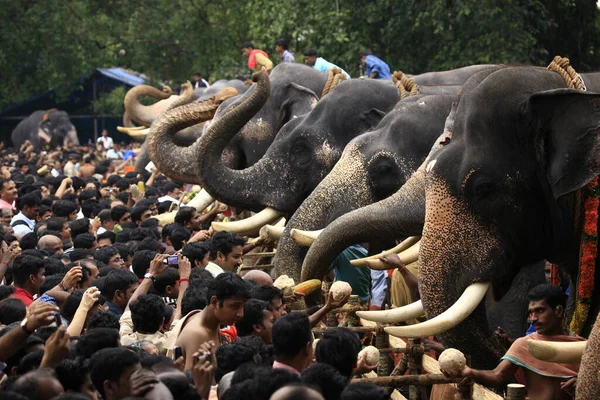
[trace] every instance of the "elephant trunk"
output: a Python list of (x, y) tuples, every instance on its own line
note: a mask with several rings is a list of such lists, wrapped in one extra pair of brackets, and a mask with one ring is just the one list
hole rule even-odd
[(278, 244), (278, 251), (274, 263), (277, 274), (286, 274), (299, 282), (303, 260), (308, 248), (297, 243), (291, 236), (291, 229), (310, 230), (321, 230), (338, 217), (355, 209), (371, 204), (374, 200), (363, 158), (355, 143), (351, 141), (344, 151), (341, 158), (332, 170), (295, 212), (287, 224), (284, 232)]
[[(172, 89), (167, 86), (162, 90), (146, 85), (138, 85), (128, 91), (124, 99), (125, 112), (128, 117), (137, 123), (146, 126), (150, 126), (155, 119), (166, 110), (167, 106), (173, 101), (176, 100), (178, 96), (171, 97)], [(139, 99), (143, 96), (147, 96), (162, 100), (168, 99), (171, 101), (160, 101), (152, 105), (146, 106), (142, 104)]]
[(150, 157), (160, 171), (170, 178), (188, 183), (202, 183), (198, 173), (197, 149), (200, 145), (198, 141), (187, 147), (182, 147), (175, 144), (173, 140), (173, 134), (183, 129), (212, 118), (217, 108), (213, 97), (202, 102), (192, 103), (178, 107), (163, 114), (152, 124), (147, 143)]
[(319, 236), (309, 249), (302, 267), (301, 277), (302, 281), (314, 278), (321, 279), (326, 273), (329, 267), (339, 253), (349, 246), (358, 243), (376, 240), (385, 240), (407, 236), (420, 235), (425, 217), (424, 173), (422, 167), (393, 195), (386, 199), (343, 215), (330, 224)]
[[(195, 156), (205, 189), (214, 197), (227, 204), (241, 208), (257, 211), (266, 206), (280, 210), (286, 199), (282, 200), (283, 192), (274, 190), (270, 193), (265, 193), (264, 187), (277, 188), (285, 187), (278, 183), (287, 179), (285, 172), (287, 168), (277, 165), (274, 159), (264, 157), (251, 167), (243, 170), (235, 170), (226, 166), (222, 159), (222, 154), (228, 143), (261, 108), (270, 95), (270, 83), (268, 75), (264, 72), (254, 73), (253, 78), (257, 83), (255, 88), (247, 92), (244, 99), (237, 102), (220, 118), (213, 121), (207, 131), (199, 140)], [(287, 162), (283, 158), (277, 162)]]

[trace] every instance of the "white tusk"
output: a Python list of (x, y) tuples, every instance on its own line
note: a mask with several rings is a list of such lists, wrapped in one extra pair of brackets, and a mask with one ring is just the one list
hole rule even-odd
[[(418, 261), (419, 252), (420, 248), (420, 242), (418, 242), (407, 250), (399, 254), (398, 255), (403, 264), (407, 265)], [(385, 263), (379, 259), (369, 259), (364, 261), (366, 266), (374, 270), (385, 270), (390, 269), (390, 264)]]
[(290, 235), (296, 242), (302, 246), (310, 247), (317, 238), (323, 230), (309, 231), (302, 230), (296, 229), (291, 229)]
[(398, 254), (410, 248), (414, 245), (419, 242), (421, 238), (418, 236), (414, 236), (406, 239), (402, 242), (394, 247), (383, 252), (379, 254), (373, 255), (363, 258), (351, 260), (351, 264), (356, 267), (362, 267), (367, 266), (366, 261), (369, 260), (378, 260), (379, 258), (389, 254), (394, 253)]
[[(214, 198), (207, 193), (203, 188), (186, 206), (196, 208), (197, 211), (200, 212), (204, 211), (210, 204), (214, 202)], [(173, 222), (177, 211), (173, 211), (166, 213), (162, 214), (155, 217), (159, 220), (159, 225), (163, 226)]]
[(271, 226), (280, 227), (284, 227), (286, 223), (287, 222), (285, 218), (282, 218), (278, 220), (277, 223), (276, 223)]
[(144, 127), (143, 126), (139, 127), (130, 128), (122, 127), (118, 126), (117, 129), (119, 131), (125, 133), (131, 137), (135, 138), (138, 137), (142, 137), (147, 136), (150, 131), (150, 128)]
[(236, 233), (241, 236), (250, 236), (255, 235), (259, 232), (260, 228), (267, 224), (271, 223), (282, 216), (284, 214), (272, 208), (268, 207), (247, 219), (233, 222), (213, 222), (212, 226), (215, 231), (227, 231)]
[(260, 237), (271, 241), (276, 241), (280, 239), (283, 233), (285, 228), (281, 226), (269, 225), (265, 225), (260, 229), (259, 234)]
[(358, 317), (370, 321), (392, 323), (402, 322), (419, 317), (425, 314), (421, 299), (408, 305), (388, 310), (368, 311), (357, 311), (356, 313)]
[(555, 363), (578, 364), (580, 363), (587, 343), (587, 341), (568, 342), (557, 342), (537, 340), (531, 340), (527, 340), (527, 349), (533, 356), (541, 360)]
[(384, 328), (385, 332), (393, 336), (405, 338), (424, 337), (435, 335), (446, 331), (454, 327), (466, 319), (476, 308), (485, 296), (490, 285), (489, 281), (470, 284), (457, 301), (443, 313), (422, 323), (406, 326)]

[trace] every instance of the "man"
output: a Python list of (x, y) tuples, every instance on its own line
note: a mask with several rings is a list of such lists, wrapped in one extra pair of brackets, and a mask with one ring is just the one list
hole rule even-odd
[(326, 60), (321, 57), (319, 57), (317, 52), (314, 48), (310, 48), (305, 50), (304, 55), (304, 63), (309, 66), (310, 66), (319, 71), (326, 73), (329, 69), (334, 68), (339, 68), (346, 77), (346, 79), (350, 79), (350, 75), (345, 71), (341, 68), (334, 64)]
[(39, 210), (41, 199), (38, 191), (29, 193), (18, 199), (18, 203), (20, 211), (17, 215), (12, 218), (11, 223), (11, 227), (13, 227), (15, 236), (21, 237), (34, 231), (36, 220)]
[(182, 321), (181, 329), (175, 344), (182, 348), (185, 361), (185, 370), (191, 369), (194, 363), (193, 354), (199, 350), (201, 344), (212, 341), (218, 345), (222, 344), (222, 337), (219, 330), (222, 325), (233, 325), (243, 317), (245, 304), (249, 296), (248, 288), (240, 277), (230, 272), (221, 274), (209, 283), (207, 296), (209, 303), (203, 310), (190, 313)]
[(72, 238), (71, 229), (69, 224), (65, 218), (59, 217), (53, 217), (48, 219), (47, 224), (47, 230), (55, 231), (61, 234), (61, 240), (68, 240)]
[(113, 147), (107, 151), (106, 156), (107, 159), (115, 159), (122, 160), (123, 158), (123, 153), (121, 150), (121, 145), (118, 143), (114, 143)]
[(292, 313), (284, 316), (278, 319), (273, 326), (272, 330), (273, 340), (273, 347), (275, 359), (273, 365), (273, 369), (283, 369), (294, 374), (299, 376), (305, 368), (311, 364), (313, 357), (313, 337), (308, 318), (305, 314), (297, 313)]
[(43, 261), (37, 257), (29, 256), (17, 256), (13, 262), (13, 278), (14, 290), (13, 297), (22, 301), (26, 307), (30, 306), (34, 299), (34, 296), (39, 294), (40, 287), (45, 278), (45, 270)]
[(140, 205), (141, 206), (136, 206), (132, 208), (130, 213), (132, 221), (133, 222), (137, 225), (139, 226), (140, 223), (152, 217), (152, 213), (149, 208), (150, 207), (146, 206)]
[(373, 79), (388, 79), (392, 77), (389, 66), (382, 60), (372, 54), (371, 50), (367, 49), (360, 52), (360, 60), (363, 67), (366, 67), (366, 74), (368, 78)]
[(462, 376), (471, 378), (477, 382), (492, 387), (504, 387), (515, 374), (518, 381), (526, 386), (528, 398), (532, 400), (553, 399), (570, 399), (576, 382), (576, 378), (579, 368), (579, 364), (561, 364), (543, 361), (532, 356), (527, 349), (527, 340), (539, 340), (568, 342), (581, 341), (585, 339), (577, 336), (568, 336), (564, 328), (565, 316), (566, 296), (559, 287), (554, 287), (548, 284), (542, 284), (532, 289), (528, 294), (529, 305), (528, 310), (529, 317), (537, 332), (516, 340), (509, 349), (498, 366), (492, 371), (476, 370), (465, 366), (462, 372)]
[[(0, 223), (7, 224), (5, 225), (10, 225), (10, 222), (14, 215), (11, 207), (2, 207), (4, 208), (0, 208)], [(0, 201), (2, 201), (1, 198)]]
[(193, 207), (181, 207), (177, 212), (173, 221), (187, 228), (193, 232), (199, 231), (202, 227), (201, 226), (202, 221), (201, 219), (202, 215)]
[(111, 231), (114, 229), (115, 223), (111, 216), (111, 211), (110, 209), (106, 209), (101, 211), (98, 215), (98, 217), (100, 220), (101, 225), (97, 231), (97, 235), (100, 235), (107, 231), (113, 232)]
[(122, 269), (116, 269), (108, 273), (104, 282), (103, 294), (107, 299), (106, 303), (110, 312), (116, 315), (120, 318), (123, 314), (128, 302), (139, 285), (137, 276), (132, 272)]
[(108, 132), (105, 128), (101, 133), (101, 137), (98, 138), (97, 143), (98, 143), (102, 144), (105, 150), (108, 150), (112, 148), (114, 144), (112, 138), (108, 136)]
[(78, 210), (78, 206), (74, 202), (67, 200), (57, 200), (52, 206), (52, 211), (55, 217), (62, 217), (67, 219), (67, 221), (75, 221), (77, 218)]
[(282, 316), (287, 315), (287, 313), (284, 308), (284, 298), (283, 293), (280, 289), (275, 287), (271, 285), (260, 285), (260, 284), (253, 287), (250, 294), (252, 299), (257, 299), (268, 302), (272, 307), (272, 312), (275, 319), (276, 320)]
[(129, 208), (123, 205), (117, 205), (110, 210), (110, 215), (112, 220), (115, 225), (113, 227), (113, 232), (117, 233), (122, 230), (121, 225), (127, 222), (131, 222), (131, 214)]
[(65, 164), (64, 169), (64, 174), (69, 177), (79, 176), (79, 155), (75, 153), (72, 153), (68, 155), (68, 162)]
[(43, 250), (47, 252), (52, 255), (53, 254), (63, 254), (63, 243), (61, 239), (53, 235), (49, 234), (48, 235), (42, 236), (39, 240), (37, 246), (38, 250)]
[(231, 271), (236, 272), (238, 266), (242, 265), (242, 260), (244, 240), (235, 233), (222, 231), (216, 233), (211, 240), (210, 261), (205, 269), (211, 273), (215, 277), (226, 271)]
[(158, 202), (161, 203), (165, 201), (169, 201), (174, 203), (178, 205), (182, 194), (183, 194), (181, 185), (179, 185), (173, 182), (167, 182), (163, 187), (163, 193), (167, 193), (158, 199)]
[(103, 399), (108, 400), (113, 400), (122, 399), (131, 396), (131, 390), (130, 377), (136, 370), (141, 369), (139, 356), (134, 352), (122, 347), (115, 348), (106, 348), (98, 351), (90, 358), (90, 372), (91, 380)]
[(260, 72), (264, 66), (268, 73), (273, 69), (273, 62), (269, 58), (268, 54), (262, 50), (255, 48), (252, 42), (246, 41), (242, 46), (242, 52), (244, 56), (248, 57), (248, 67), (251, 71), (256, 72)]
[(193, 87), (194, 89), (201, 88), (209, 88), (210, 86), (208, 82), (203, 78), (201, 73), (200, 72), (196, 72), (193, 77)]
[(250, 298), (244, 307), (244, 315), (235, 325), (238, 337), (253, 335), (262, 339), (264, 343), (268, 345), (272, 343), (272, 328), (275, 321), (271, 304), (265, 301)]
[(15, 204), (14, 204), (18, 197), (18, 192), (15, 183), (11, 179), (7, 179), (0, 177), (0, 208), (8, 208), (12, 210), (16, 210)]
[(285, 39), (279, 39), (275, 42), (276, 46), (276, 50), (281, 56), (281, 63), (286, 63), (284, 62), (293, 63), (295, 62), (295, 58), (293, 54), (288, 50), (288, 41)]
[(18, 378), (11, 387), (11, 391), (23, 395), (18, 398), (43, 399), (43, 400), (56, 398), (65, 392), (61, 383), (56, 378), (54, 371), (48, 368), (42, 368), (28, 373)]
[(271, 276), (265, 272), (257, 269), (255, 270), (251, 270), (247, 272), (247, 273), (243, 275), (243, 279), (247, 281), (253, 281), (257, 283), (255, 284), (262, 285), (273, 285), (273, 280)]
[(194, 243), (189, 243), (184, 246), (181, 254), (189, 259), (192, 264), (192, 268), (205, 268), (209, 262), (208, 257), (209, 259), (210, 248), (208, 242), (192, 242)]

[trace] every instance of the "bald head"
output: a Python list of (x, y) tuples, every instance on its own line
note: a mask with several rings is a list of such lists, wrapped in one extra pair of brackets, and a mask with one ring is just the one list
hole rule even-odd
[(261, 285), (273, 285), (273, 279), (266, 272), (259, 270), (249, 270), (243, 277), (244, 280), (252, 280), (256, 282)]
[(320, 393), (315, 390), (305, 386), (297, 385), (288, 385), (290, 386), (285, 386), (277, 390), (270, 398), (270, 400), (285, 400), (289, 399), (302, 400), (324, 400), (324, 397)]
[(63, 254), (63, 244), (61, 239), (53, 235), (46, 235), (39, 239), (37, 246), (39, 250), (45, 250), (51, 254)]

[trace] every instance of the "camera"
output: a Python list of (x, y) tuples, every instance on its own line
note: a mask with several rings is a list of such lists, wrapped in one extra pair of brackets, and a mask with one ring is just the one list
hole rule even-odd
[(167, 256), (167, 264), (170, 265), (178, 265), (178, 257), (177, 255)]

